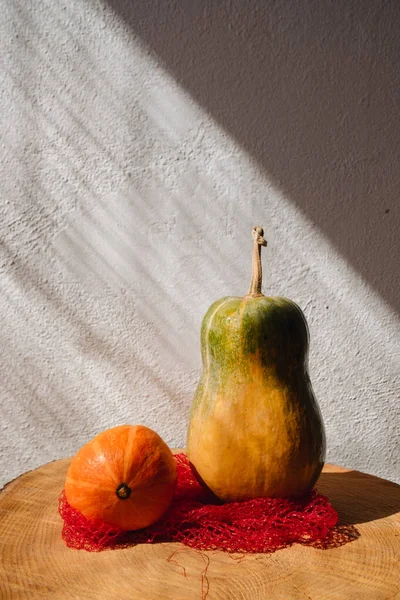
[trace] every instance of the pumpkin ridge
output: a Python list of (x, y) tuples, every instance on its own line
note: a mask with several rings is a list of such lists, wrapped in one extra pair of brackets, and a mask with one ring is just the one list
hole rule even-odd
[(146, 490), (150, 490), (155, 488), (158, 486), (168, 483), (172, 483), (175, 478), (170, 475), (161, 476), (157, 475), (157, 478), (153, 478), (145, 482), (136, 484), (130, 484), (132, 483), (127, 484), (130, 488), (133, 493), (138, 493), (142, 494)]
[(100, 489), (106, 491), (110, 491), (115, 489), (115, 485), (110, 483), (110, 485), (109, 486), (103, 485), (100, 486), (93, 482), (83, 480), (85, 479), (80, 479), (74, 478), (67, 476), (66, 479), (66, 483), (68, 484), (86, 488), (89, 489), (93, 489), (95, 488)]
[(137, 430), (131, 428), (128, 435), (127, 445), (125, 449), (123, 468), (123, 481), (127, 481), (129, 469), (129, 466), (131, 462), (133, 449), (134, 447), (134, 442), (137, 436)]
[[(104, 451), (98, 439), (96, 438), (95, 438), (92, 445), (93, 451), (97, 458), (98, 457), (104, 457)], [(116, 477), (112, 467), (110, 463), (106, 460), (104, 460), (103, 462), (102, 460), (102, 465), (107, 472), (109, 476), (111, 481), (116, 483)]]
[(134, 472), (129, 473), (129, 469), (126, 475), (125, 480), (132, 489), (136, 487), (136, 482), (140, 480), (143, 475), (148, 471), (148, 467), (156, 460), (153, 454), (148, 454), (145, 458), (141, 463), (136, 462), (135, 464), (131, 464), (130, 470), (132, 471), (134, 466)]

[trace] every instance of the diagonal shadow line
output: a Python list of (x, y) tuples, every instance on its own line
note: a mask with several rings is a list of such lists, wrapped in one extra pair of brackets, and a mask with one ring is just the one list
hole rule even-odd
[(395, 100), (400, 88), (400, 73), (396, 67), (400, 46), (400, 39), (396, 33), (400, 24), (400, 4), (373, 0), (366, 7), (341, 0), (335, 3), (307, 0), (301, 6), (288, 0), (280, 2), (257, 0), (247, 3), (228, 1), (213, 4), (204, 0), (183, 8), (173, 3), (148, 3), (143, 0), (107, 0), (109, 6), (121, 17), (131, 30), (190, 94), (260, 165), (267, 174), (329, 239), (341, 254), (396, 311), (400, 312), (398, 257), (400, 253), (400, 238), (397, 233), (400, 226), (398, 150), (400, 146), (400, 104)]

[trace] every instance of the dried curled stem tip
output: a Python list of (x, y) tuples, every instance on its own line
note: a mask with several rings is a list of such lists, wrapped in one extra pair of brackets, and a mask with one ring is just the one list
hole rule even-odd
[(246, 297), (258, 297), (264, 295), (261, 293), (262, 281), (261, 249), (261, 246), (267, 246), (267, 242), (264, 238), (264, 232), (263, 228), (259, 226), (254, 226), (252, 232), (253, 242), (252, 265), (252, 277), (249, 291)]
[(263, 246), (267, 246), (267, 242), (264, 238), (264, 231), (262, 227), (258, 226), (254, 226), (252, 232), (253, 240), (258, 244)]

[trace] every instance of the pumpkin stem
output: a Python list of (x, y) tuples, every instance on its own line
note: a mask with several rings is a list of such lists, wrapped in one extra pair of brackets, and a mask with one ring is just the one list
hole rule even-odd
[(261, 292), (262, 282), (262, 274), (261, 251), (261, 246), (267, 246), (267, 242), (264, 238), (264, 232), (262, 227), (254, 226), (252, 232), (253, 239), (252, 262), (252, 277), (249, 290), (247, 297), (255, 297), (264, 296)]
[(126, 483), (121, 483), (118, 487), (116, 491), (116, 495), (117, 495), (119, 499), (124, 500), (128, 499), (131, 493), (131, 489), (128, 487)]

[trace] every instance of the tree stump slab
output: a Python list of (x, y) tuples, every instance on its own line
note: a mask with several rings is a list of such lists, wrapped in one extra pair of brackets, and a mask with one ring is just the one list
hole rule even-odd
[(193, 550), (179, 543), (143, 544), (123, 549), (91, 553), (68, 548), (61, 538), (62, 522), (58, 514), (58, 498), (63, 486), (70, 459), (64, 459), (47, 464), (21, 476), (7, 485), (0, 494), (0, 596), (2, 600), (34, 599), (119, 600), (123, 599), (152, 600), (286, 600), (290, 599), (309, 600), (389, 600), (400, 599), (400, 486), (373, 476), (327, 464), (317, 484), (318, 491), (328, 496), (340, 516), (340, 524), (354, 526), (358, 534), (354, 540), (340, 547), (322, 550), (297, 544), (271, 554), (233, 555), (218, 551), (208, 552)]

